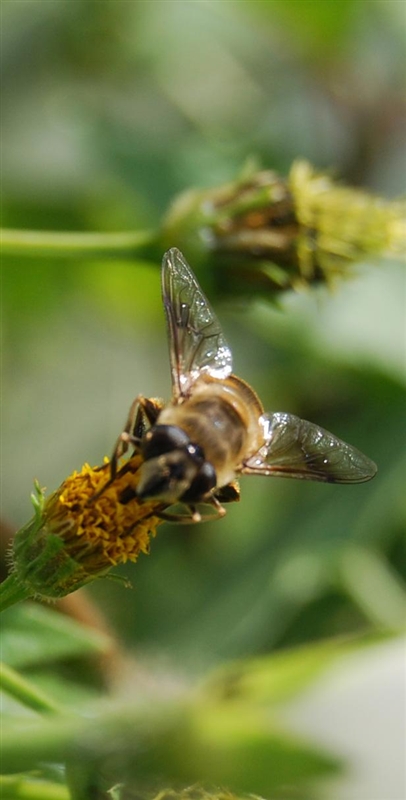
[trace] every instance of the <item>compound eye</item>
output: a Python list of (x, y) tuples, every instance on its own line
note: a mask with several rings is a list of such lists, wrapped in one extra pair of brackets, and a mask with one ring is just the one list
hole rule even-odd
[(186, 433), (179, 427), (171, 425), (154, 425), (145, 435), (141, 447), (141, 452), (145, 461), (176, 449), (186, 449), (190, 443), (190, 440)]
[(188, 502), (198, 502), (204, 499), (204, 497), (217, 485), (217, 477), (214, 467), (208, 462), (204, 462), (201, 466), (196, 476), (193, 480), (188, 490), (182, 495), (181, 500)]

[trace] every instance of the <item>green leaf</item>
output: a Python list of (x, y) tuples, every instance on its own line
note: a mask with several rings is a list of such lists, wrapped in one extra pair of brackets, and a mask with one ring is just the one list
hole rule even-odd
[(256, 1), (249, 4), (250, 9), (256, 11), (264, 20), (274, 25), (278, 23), (283, 26), (282, 31), (289, 30), (290, 37), (294, 37), (300, 52), (302, 52), (313, 60), (332, 59), (341, 49), (350, 35), (357, 13), (358, 0), (342, 0), (338, 3), (329, 3), (324, 0), (290, 0), (286, 2), (282, 0), (275, 0), (271, 3), (260, 2)]
[(48, 714), (63, 713), (63, 708), (56, 703), (48, 694), (42, 691), (34, 684), (26, 679), (15, 670), (3, 663), (0, 663), (0, 686), (2, 690), (28, 708), (38, 712)]
[(205, 685), (204, 692), (209, 697), (234, 698), (240, 702), (263, 704), (278, 703), (289, 701), (315, 681), (336, 661), (352, 651), (366, 645), (376, 643), (378, 635), (367, 635), (361, 638), (334, 639), (279, 652), (269, 656), (244, 660), (223, 666), (216, 670)]
[(365, 547), (349, 544), (344, 553), (338, 566), (340, 579), (344, 588), (363, 611), (367, 617), (379, 627), (393, 632), (404, 631), (406, 626), (406, 587), (399, 576), (381, 554)]
[(236, 706), (220, 709), (215, 705), (204, 709), (187, 710), (161, 709), (160, 725), (154, 729), (157, 720), (138, 725), (133, 721), (122, 718), (113, 728), (109, 726), (109, 735), (95, 741), (90, 731), (86, 739), (90, 746), (82, 743), (73, 753), (69, 773), (78, 800), (86, 800), (91, 786), (96, 782), (100, 793), (116, 782), (123, 781), (128, 788), (134, 789), (142, 782), (155, 782), (159, 776), (161, 786), (184, 786), (191, 785), (222, 786), (235, 793), (253, 793), (273, 798), (286, 785), (298, 787), (319, 776), (331, 775), (339, 770), (338, 760), (273, 728), (272, 724), (260, 713), (253, 713)]
[(131, 789), (160, 780), (160, 786), (184, 786), (192, 784), (222, 786), (236, 793), (253, 793), (275, 798), (285, 786), (294, 787), (296, 792), (315, 778), (336, 773), (340, 765), (336, 759), (277, 729), (261, 710), (244, 708), (235, 703), (220, 706), (216, 703), (202, 707), (199, 703), (191, 706), (152, 703), (152, 702), (128, 709), (101, 709), (96, 719), (50, 718), (4, 726), (3, 766), (7, 770), (35, 769), (41, 761), (68, 761), (68, 776), (75, 800), (87, 800), (92, 792), (101, 796), (112, 786), (123, 783)]
[(0, 794), (3, 800), (71, 800), (71, 795), (67, 787), (59, 783), (51, 782), (39, 779), (36, 777), (30, 777), (23, 775), (4, 775), (0, 777)]
[(27, 603), (18, 607), (11, 608), (4, 612), (2, 616), (3, 629), (2, 634), (2, 656), (4, 661), (16, 668), (37, 666), (69, 657), (84, 657), (92, 654), (103, 653), (111, 646), (109, 638), (105, 635), (89, 627), (84, 626), (62, 614), (43, 606), (33, 603)]
[(279, 729), (261, 709), (254, 709), (232, 701), (221, 706), (215, 703), (199, 710), (185, 742), (184, 765), (174, 763), (177, 770), (173, 775), (173, 779), (207, 782), (211, 784), (226, 786), (234, 792), (258, 794), (268, 796), (276, 794), (287, 785), (297, 787), (311, 779), (337, 772), (340, 767), (338, 760)]

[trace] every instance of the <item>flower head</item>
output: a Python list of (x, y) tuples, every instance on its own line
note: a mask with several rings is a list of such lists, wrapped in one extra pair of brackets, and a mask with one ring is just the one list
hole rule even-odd
[(164, 243), (177, 242), (179, 248), (214, 271), (218, 288), (225, 287), (227, 292), (261, 294), (269, 298), (281, 291), (321, 282), (329, 283), (336, 278), (350, 274), (354, 264), (369, 255), (400, 256), (406, 249), (405, 200), (387, 201), (358, 189), (337, 184), (327, 173), (318, 172), (306, 161), (297, 161), (292, 166), (289, 176), (285, 178), (270, 170), (258, 171), (251, 169), (233, 183), (211, 189), (188, 191), (175, 200), (164, 221), (163, 230)]
[(34, 500), (36, 511), (33, 520), (16, 534), (13, 545), (13, 575), (26, 588), (28, 596), (38, 596), (42, 598), (62, 597), (98, 577), (106, 574), (112, 566), (129, 561), (136, 561), (139, 554), (149, 552), (150, 537), (155, 535), (157, 526), (161, 520), (153, 513), (162, 507), (156, 502), (141, 502), (136, 494), (139, 468), (142, 460), (138, 454), (123, 462), (114, 478), (110, 480), (110, 466), (108, 460), (100, 467), (92, 468), (86, 463), (80, 472), (73, 472), (49, 498), (45, 499), (42, 491), (37, 485)]

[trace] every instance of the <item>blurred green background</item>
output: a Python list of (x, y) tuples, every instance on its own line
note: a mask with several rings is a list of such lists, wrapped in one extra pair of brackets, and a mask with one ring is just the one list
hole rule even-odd
[[(286, 175), (294, 158), (306, 157), (318, 168), (333, 168), (348, 182), (392, 198), (405, 192), (404, 102), (405, 78), (405, 5), (397, 0), (288, 0), (224, 2), (39, 0), (3, 1), (3, 143), (2, 188), (4, 227), (82, 231), (116, 231), (156, 227), (174, 195), (192, 186), (214, 186), (233, 179), (249, 156)], [(268, 410), (287, 410), (317, 422), (359, 447), (378, 463), (379, 473), (372, 483), (356, 487), (337, 487), (244, 477), (240, 506), (230, 506), (225, 520), (194, 527), (160, 526), (150, 556), (120, 570), (134, 582), (132, 592), (104, 580), (90, 589), (124, 642), (144, 659), (190, 675), (227, 659), (264, 653), (337, 635), (359, 634), (365, 630), (397, 632), (404, 620), (405, 543), (404, 457), (405, 399), (404, 267), (399, 261), (360, 264), (358, 275), (330, 294), (327, 290), (284, 296), (278, 309), (263, 300), (241, 305), (210, 295), (234, 353), (236, 373), (253, 385)], [(34, 477), (51, 490), (86, 460), (96, 465), (111, 450), (135, 394), (169, 397), (169, 368), (158, 262), (3, 257), (3, 297), (3, 515), (17, 527), (31, 515), (29, 496)]]

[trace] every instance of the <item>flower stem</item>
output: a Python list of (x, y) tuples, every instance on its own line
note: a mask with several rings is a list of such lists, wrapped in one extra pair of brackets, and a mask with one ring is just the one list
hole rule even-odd
[(29, 681), (24, 678), (16, 671), (4, 663), (0, 662), (0, 685), (2, 690), (25, 706), (41, 713), (47, 713), (57, 714), (66, 713), (63, 708), (56, 703), (45, 693)]
[(25, 775), (8, 775), (6, 776), (0, 776), (0, 796), (8, 800), (71, 800), (71, 794), (66, 785), (30, 778)]
[(134, 257), (151, 256), (158, 239), (158, 231), (137, 231), (104, 233), (36, 231), (9, 229), (1, 229), (0, 234), (1, 247), (3, 255), (43, 256), (93, 258), (98, 256), (130, 258)]
[(30, 593), (29, 589), (20, 583), (14, 572), (11, 572), (7, 578), (0, 584), (0, 612), (13, 605), (29, 597)]

